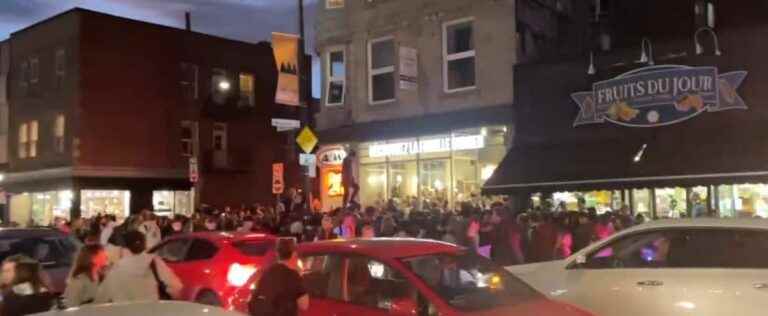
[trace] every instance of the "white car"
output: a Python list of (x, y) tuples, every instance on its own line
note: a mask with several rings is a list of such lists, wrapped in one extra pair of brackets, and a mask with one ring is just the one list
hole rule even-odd
[(85, 305), (81, 307), (62, 310), (57, 310), (35, 315), (42, 316), (96, 316), (100, 315), (119, 316), (137, 316), (141, 315), (162, 316), (244, 316), (241, 314), (214, 307), (187, 302), (173, 301), (159, 301), (155, 302), (142, 302), (94, 305)]
[(691, 219), (683, 220), (656, 221), (623, 231), (605, 240), (592, 245), (565, 260), (508, 267), (511, 272), (551, 298), (579, 306), (601, 316), (665, 315), (737, 315), (748, 316), (768, 314), (768, 221), (757, 219)]

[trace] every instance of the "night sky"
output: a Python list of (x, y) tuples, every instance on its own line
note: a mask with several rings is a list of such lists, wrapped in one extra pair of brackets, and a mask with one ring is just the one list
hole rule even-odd
[[(8, 38), (10, 33), (74, 7), (80, 7), (138, 20), (180, 28), (184, 28), (184, 11), (190, 11), (192, 15), (192, 27), (194, 31), (250, 42), (269, 41), (271, 32), (297, 33), (297, 0), (291, 0), (0, 0), (0, 41)], [(308, 44), (308, 51), (312, 51), (314, 16), (316, 0), (305, 0), (306, 6), (305, 13)], [(318, 62), (314, 61), (313, 96), (319, 96)]]

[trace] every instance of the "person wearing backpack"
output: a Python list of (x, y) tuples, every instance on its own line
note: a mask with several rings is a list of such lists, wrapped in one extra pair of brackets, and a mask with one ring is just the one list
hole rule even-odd
[(278, 239), (276, 250), (278, 255), (278, 261), (265, 270), (258, 281), (258, 285), (254, 291), (249, 307), (249, 311), (252, 316), (297, 316), (300, 310), (305, 312), (309, 306), (309, 297), (298, 268), (298, 256), (296, 250), (296, 241), (289, 238)]
[(129, 250), (128, 254), (119, 260), (110, 270), (99, 288), (95, 303), (110, 303), (137, 301), (155, 301), (165, 298), (161, 296), (163, 290), (167, 291), (170, 298), (178, 298), (183, 286), (181, 281), (165, 263), (162, 259), (152, 254), (145, 253), (146, 241), (144, 234), (137, 231), (131, 231), (124, 234), (125, 247)]

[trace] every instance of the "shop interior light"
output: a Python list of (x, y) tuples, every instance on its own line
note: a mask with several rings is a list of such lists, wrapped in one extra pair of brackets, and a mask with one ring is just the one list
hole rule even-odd
[(647, 148), (647, 144), (643, 144), (642, 146), (633, 159), (634, 163), (638, 163), (641, 162), (644, 156), (646, 148)]

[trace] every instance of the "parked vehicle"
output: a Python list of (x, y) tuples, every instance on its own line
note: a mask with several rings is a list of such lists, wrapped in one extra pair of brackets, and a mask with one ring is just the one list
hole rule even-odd
[(180, 235), (167, 239), (150, 251), (161, 257), (183, 282), (182, 300), (191, 301), (207, 305), (220, 306), (226, 309), (232, 309), (231, 298), (238, 288), (242, 287), (257, 270), (274, 261), (275, 237), (263, 234), (243, 233), (196, 233)]
[(553, 299), (574, 304), (603, 316), (634, 315), (748, 315), (764, 315), (768, 305), (765, 300), (768, 296), (768, 220), (689, 219), (651, 222), (622, 232), (608, 239), (588, 247), (565, 260), (511, 267), (507, 269)]
[[(489, 260), (451, 244), (433, 241), (405, 239), (362, 239), (347, 241), (330, 241), (302, 244), (298, 248), (304, 281), (310, 296), (310, 308), (300, 314), (307, 316), (360, 316), (406, 315), (410, 316), (501, 315), (507, 316), (522, 315), (590, 315), (575, 307), (552, 301)], [(247, 311), (247, 302), (259, 276), (254, 276), (246, 287), (240, 290), (236, 297), (237, 310)]]
[(242, 316), (242, 314), (214, 307), (185, 302), (171, 301), (162, 301), (158, 302), (140, 302), (97, 305), (83, 305), (82, 307), (63, 310), (56, 310), (44, 313), (36, 314), (40, 316), (86, 316), (99, 315), (122, 316), (150, 315), (155, 316)]
[(14, 255), (23, 254), (40, 262), (45, 272), (44, 278), (53, 293), (63, 293), (68, 275), (76, 254), (81, 244), (78, 240), (67, 235), (57, 230), (45, 228), (30, 228), (26, 229), (16, 228), (1, 228), (0, 233), (0, 261)]

